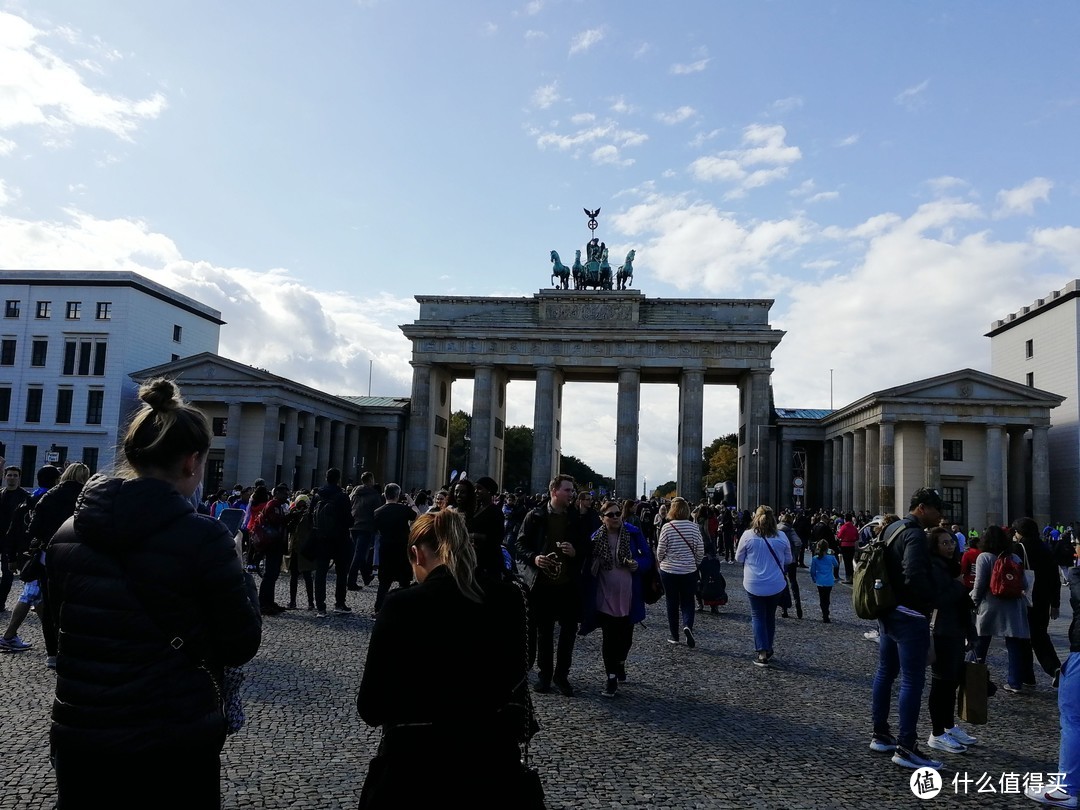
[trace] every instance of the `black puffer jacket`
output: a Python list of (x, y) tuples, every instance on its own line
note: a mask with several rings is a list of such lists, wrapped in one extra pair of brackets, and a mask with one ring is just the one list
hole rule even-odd
[[(69, 751), (151, 751), (162, 746), (190, 745), (219, 751), (224, 739), (224, 722), (209, 671), (220, 677), (223, 665), (239, 666), (254, 657), (261, 641), (261, 622), (253, 579), (243, 571), (232, 540), (223, 523), (195, 513), (191, 504), (167, 482), (150, 478), (127, 480), (95, 476), (84, 486), (73, 515), (54, 536), (46, 557), (51, 603), (58, 615), (59, 639), (56, 695), (53, 707), (52, 743)], [(184, 650), (173, 650), (167, 641), (176, 634), (185, 640)], [(208, 662), (204, 671), (195, 660)]]
[(27, 530), (33, 542), (38, 544), (41, 548), (45, 548), (55, 533), (67, 518), (73, 514), (78, 497), (84, 485), (78, 481), (70, 480), (58, 484), (43, 494), (34, 509)]

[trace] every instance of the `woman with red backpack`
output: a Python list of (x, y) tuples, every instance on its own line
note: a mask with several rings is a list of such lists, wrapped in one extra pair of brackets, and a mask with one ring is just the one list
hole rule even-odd
[(1016, 551), (1013, 542), (1000, 526), (990, 526), (982, 533), (980, 545), (982, 552), (977, 559), (975, 581), (971, 596), (976, 608), (976, 634), (975, 655), (977, 660), (984, 661), (992, 639), (996, 637), (1004, 637), (1008, 656), (1007, 681), (1003, 688), (1007, 693), (1020, 694), (1023, 681), (1023, 650), (1030, 635), (1026, 602), (1022, 589), (1017, 593), (1003, 586), (1001, 573), (1003, 569), (1019, 570), (1022, 579), (1023, 561)]

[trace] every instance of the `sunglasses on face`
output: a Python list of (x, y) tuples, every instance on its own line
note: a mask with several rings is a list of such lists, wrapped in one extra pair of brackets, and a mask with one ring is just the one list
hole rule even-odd
[(603, 517), (608, 518), (616, 518), (620, 517), (620, 514), (616, 512), (608, 512), (610, 513), (605, 513), (604, 512)]

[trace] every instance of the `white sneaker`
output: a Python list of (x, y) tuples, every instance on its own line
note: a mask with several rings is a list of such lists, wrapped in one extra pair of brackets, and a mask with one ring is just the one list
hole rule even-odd
[(1029, 787), (1025, 793), (1026, 797), (1041, 804), (1071, 808), (1077, 808), (1077, 798), (1069, 795), (1062, 788), (1049, 789), (1045, 786), (1040, 786), (1036, 787)]
[(928, 739), (927, 744), (929, 748), (955, 754), (960, 754), (966, 752), (968, 748), (946, 733), (936, 736), (931, 734)]
[(945, 732), (955, 740), (965, 746), (973, 746), (979, 741), (958, 726), (955, 726)]
[(879, 631), (875, 629), (875, 630), (866, 631), (863, 635), (864, 639), (874, 642), (879, 642)]

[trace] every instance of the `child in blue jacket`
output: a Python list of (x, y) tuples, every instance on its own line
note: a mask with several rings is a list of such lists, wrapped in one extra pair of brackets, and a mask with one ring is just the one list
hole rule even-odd
[(822, 540), (817, 544), (815, 556), (812, 560), (809, 573), (819, 592), (819, 599), (823, 623), (830, 623), (830, 612), (831, 592), (834, 585), (839, 568), (839, 562), (826, 541)]

